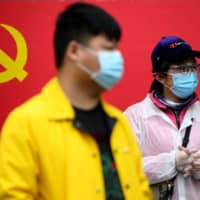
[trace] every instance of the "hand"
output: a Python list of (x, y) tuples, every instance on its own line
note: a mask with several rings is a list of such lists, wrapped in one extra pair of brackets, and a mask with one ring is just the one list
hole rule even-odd
[(192, 167), (192, 171), (193, 173), (200, 172), (200, 151), (198, 151), (194, 153), (190, 156), (193, 158)]
[[(178, 150), (181, 152), (177, 158), (179, 158), (179, 160), (181, 160), (181, 166), (177, 167), (178, 170), (182, 172), (184, 177), (186, 177), (190, 176), (194, 173), (193, 169), (194, 171), (193, 163), (197, 164), (195, 165), (196, 167), (200, 167), (200, 162), (199, 164), (200, 160), (198, 160), (199, 162), (194, 162), (195, 158), (198, 159), (200, 159), (200, 152), (198, 155), (197, 152), (199, 151), (195, 150), (191, 150), (182, 146), (180, 146), (179, 145)], [(182, 159), (180, 159), (181, 156)], [(180, 161), (179, 162), (180, 165)], [(200, 171), (200, 168), (199, 169)]]
[(181, 146), (179, 146), (176, 152), (175, 163), (176, 161), (176, 166), (177, 170), (181, 172), (186, 176), (190, 175), (191, 174), (193, 158), (191, 156), (192, 152), (193, 153), (197, 151), (190, 150)]
[(185, 178), (189, 176), (193, 175), (192, 166), (192, 164), (187, 165), (186, 167), (184, 167), (183, 171), (183, 175)]

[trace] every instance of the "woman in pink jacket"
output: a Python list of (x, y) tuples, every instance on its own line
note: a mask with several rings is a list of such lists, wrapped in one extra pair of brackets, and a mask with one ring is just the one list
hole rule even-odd
[(143, 157), (143, 167), (152, 187), (154, 195), (154, 199), (177, 200), (200, 200), (200, 109), (200, 103), (195, 91), (197, 87), (198, 83), (199, 66), (195, 57), (200, 57), (200, 51), (194, 51), (190, 45), (182, 39), (175, 36), (168, 36), (162, 38), (152, 51), (152, 62), (154, 79), (150, 90), (145, 99), (138, 103), (129, 107), (125, 110), (125, 114), (128, 118), (136, 135), (137, 139), (142, 151)]

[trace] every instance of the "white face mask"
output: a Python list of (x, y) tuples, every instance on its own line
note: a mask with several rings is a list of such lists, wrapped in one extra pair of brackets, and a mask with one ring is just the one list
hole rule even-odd
[(101, 69), (97, 72), (93, 72), (91, 71), (86, 67), (80, 63), (77, 63), (78, 66), (84, 71), (90, 75), (90, 77), (102, 87), (105, 89), (109, 89), (117, 83), (122, 77), (124, 69), (123, 62), (124, 64), (123, 58), (119, 50), (107, 51), (102, 51), (96, 52), (91, 49), (87, 48), (89, 47), (83, 47), (97, 56), (100, 68)]

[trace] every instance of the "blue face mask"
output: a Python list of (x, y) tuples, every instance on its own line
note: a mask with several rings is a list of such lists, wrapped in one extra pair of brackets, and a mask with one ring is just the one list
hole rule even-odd
[(124, 66), (123, 68), (123, 59), (121, 54), (120, 51), (116, 50), (114, 51), (109, 51), (99, 52), (98, 55), (98, 60), (100, 65), (100, 69), (99, 72), (90, 74), (93, 80), (94, 80), (100, 85), (104, 88), (107, 89), (111, 88), (114, 85), (122, 78)]
[[(122, 77), (124, 69), (123, 64), (123, 58), (119, 50), (114, 50), (112, 51), (100, 51), (96, 53), (96, 51), (95, 53), (97, 56), (100, 68), (101, 69), (97, 72), (92, 72), (88, 70), (88, 68), (83, 65), (79, 63), (78, 62), (78, 66), (89, 74), (92, 79), (102, 87), (105, 89), (109, 89), (117, 83)], [(93, 50), (90, 49), (88, 50), (94, 52)]]
[(198, 76), (197, 72), (190, 72), (186, 73), (177, 73), (171, 74), (172, 76), (173, 81), (173, 85), (171, 89), (172, 92), (178, 97), (184, 99), (192, 95), (195, 91), (197, 87), (198, 83)]

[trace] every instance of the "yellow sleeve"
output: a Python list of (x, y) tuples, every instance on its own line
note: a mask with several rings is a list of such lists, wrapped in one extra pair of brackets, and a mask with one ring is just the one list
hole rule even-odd
[(148, 180), (145, 174), (144, 173), (142, 165), (142, 161), (141, 156), (138, 160), (138, 172), (140, 184), (140, 186), (142, 193), (141, 191), (141, 195), (140, 199), (143, 200), (152, 200), (152, 192), (150, 188)]
[(16, 111), (10, 114), (3, 127), (0, 140), (0, 200), (34, 200), (37, 193), (37, 177), (38, 171), (36, 159), (36, 153), (34, 150), (34, 146), (30, 136), (30, 129), (28, 126), (28, 120), (26, 116), (21, 112)]

